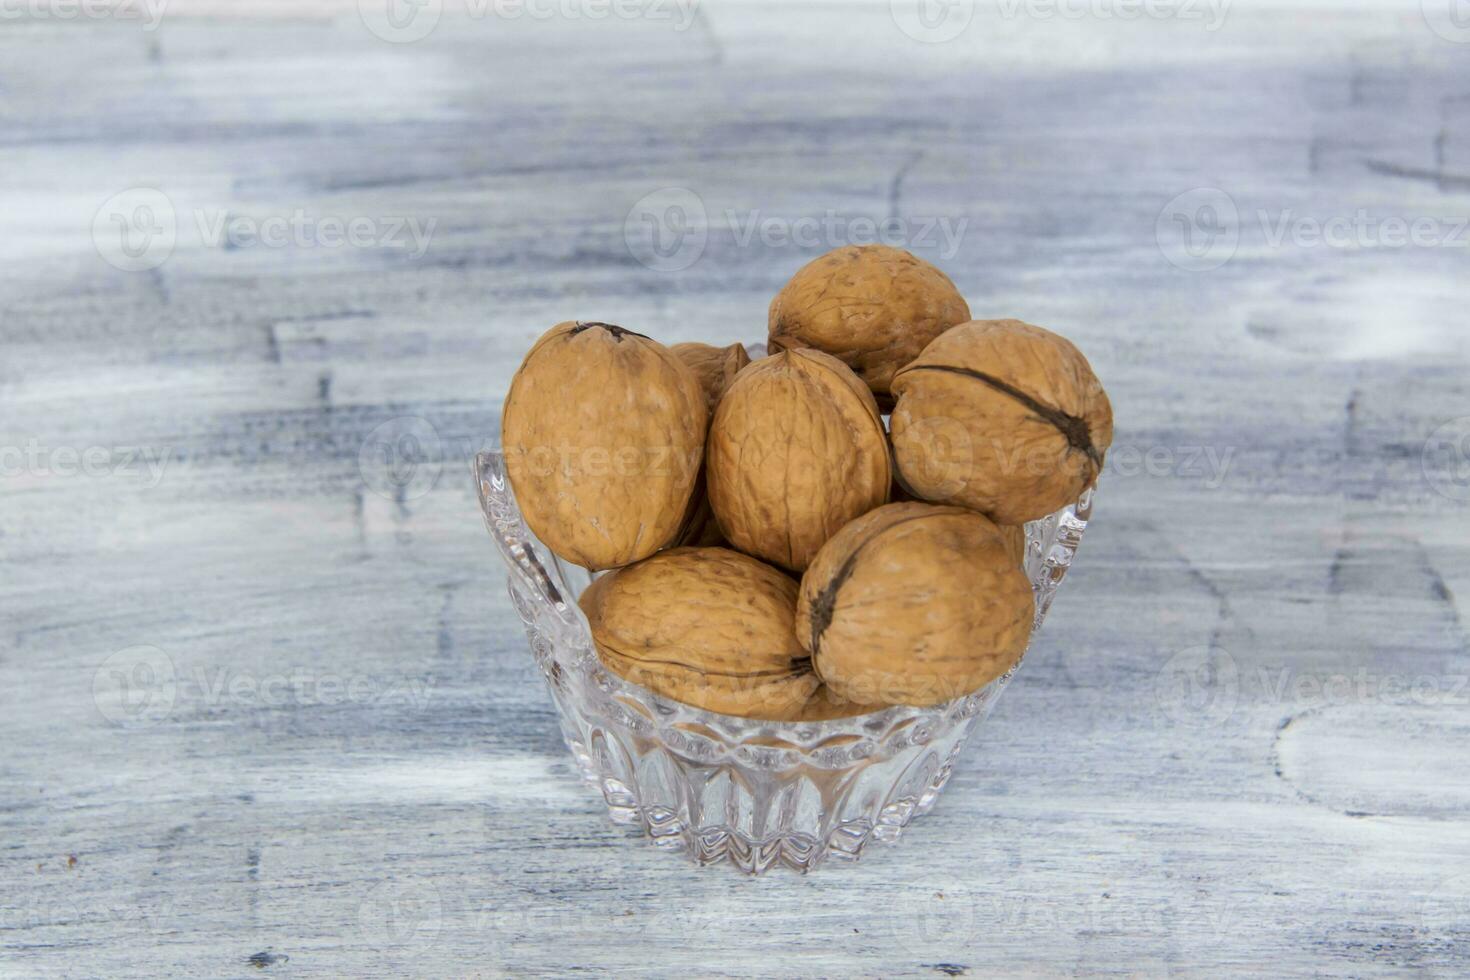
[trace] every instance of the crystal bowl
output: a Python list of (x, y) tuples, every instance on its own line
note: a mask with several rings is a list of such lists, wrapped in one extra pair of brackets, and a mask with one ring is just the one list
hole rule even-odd
[[(820, 722), (764, 722), (711, 713), (655, 694), (606, 671), (595, 654), (588, 626), (575, 600), (593, 577), (585, 570), (558, 560), (528, 529), (515, 502), (500, 453), (481, 453), (473, 461), (479, 496), (490, 532), (509, 570), (508, 583), (512, 603), (524, 623), (532, 653), (547, 682), (566, 742), (585, 780), (600, 793), (614, 823), (639, 826), (656, 847), (684, 852), (702, 866), (726, 862), (753, 874), (781, 865), (805, 873), (832, 857), (857, 860), (871, 841), (895, 842), (911, 820), (933, 806), (970, 734), (991, 710), (1016, 668), (970, 695), (930, 708), (896, 707), (863, 716)], [(1091, 511), (1091, 489), (1073, 505), (1027, 526), (1026, 572), (1033, 586), (1038, 628), (1075, 553)]]

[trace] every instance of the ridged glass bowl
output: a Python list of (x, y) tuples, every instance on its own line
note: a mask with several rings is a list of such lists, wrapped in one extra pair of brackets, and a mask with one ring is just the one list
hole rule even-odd
[[(860, 717), (812, 723), (762, 722), (711, 713), (656, 695), (607, 671), (598, 659), (576, 598), (592, 579), (587, 571), (560, 561), (528, 530), (517, 508), (500, 453), (481, 453), (474, 462), (480, 501), (492, 536), (507, 566), (510, 597), (526, 629), (533, 656), (547, 681), (567, 743), (585, 780), (599, 791), (614, 823), (640, 826), (656, 847), (685, 852), (702, 866), (727, 862), (754, 874), (782, 865), (806, 873), (830, 857), (858, 859), (872, 841), (895, 842), (911, 820), (932, 808), (970, 734), (991, 710), (1015, 669), (968, 696), (931, 708), (896, 707)], [(1033, 585), (1039, 627), (1072, 560), (1090, 514), (1092, 490), (1077, 503), (1027, 526), (1026, 571)]]

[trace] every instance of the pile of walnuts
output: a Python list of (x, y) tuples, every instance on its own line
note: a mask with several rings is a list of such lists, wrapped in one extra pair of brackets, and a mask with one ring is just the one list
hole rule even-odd
[(840, 248), (802, 267), (770, 304), (768, 355), (752, 361), (743, 345), (663, 344), (618, 325), (581, 321), (559, 324), (535, 342), (514, 378), (503, 410), (502, 439), (508, 475), (527, 525), (558, 557), (601, 574), (579, 599), (606, 667), (660, 694), (712, 711), (769, 720), (817, 720), (868, 713), (889, 705), (933, 705), (972, 692), (1007, 671), (1025, 651), (1034, 617), (1031, 587), (1023, 570), (1024, 525), (1074, 501), (1097, 477), (1113, 434), (1110, 402), (1084, 356), (1066, 338), (1017, 320), (972, 320), (967, 303), (943, 272), (902, 250), (876, 245)]

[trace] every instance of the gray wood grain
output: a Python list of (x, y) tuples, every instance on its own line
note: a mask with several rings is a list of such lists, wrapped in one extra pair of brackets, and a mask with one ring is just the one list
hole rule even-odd
[[(35, 15), (0, 21), (0, 966), (3, 976), (1039, 975), (1443, 975), (1470, 973), (1470, 662), (1462, 599), (1470, 593), (1468, 252), (1470, 205), (1470, 47), (1434, 33), (1435, 2), (1293, 7), (1237, 2), (1218, 29), (1180, 17), (1047, 17), (1024, 5), (980, 6), (958, 38), (930, 45), (904, 35), (885, 4), (704, 4), (686, 30), (661, 18), (483, 18), (454, 4), (426, 40), (396, 45), (372, 36), (351, 4), (236, 9), (179, 2), (159, 26)], [(801, 262), (888, 217), (960, 284), (978, 315), (1020, 316), (1070, 334), (1111, 391), (1120, 426), (1091, 531), (1025, 667), (966, 757), (940, 804), (895, 846), (803, 879), (696, 869), (613, 828), (571, 769), (475, 507), (466, 461), (496, 433), (501, 393), (528, 342), (558, 319), (595, 316), (670, 340), (760, 340), (768, 299)], [(297, 215), (312, 219), (433, 222), (427, 248), (204, 243), (199, 223)], [(156, 269), (116, 269), (118, 237), (103, 202), (139, 186), (166, 194), (179, 240)], [(643, 265), (642, 218), (690, 195), (704, 213), (704, 249), (679, 270)], [(380, 424), (422, 418), (428, 456), (399, 493), (371, 446)], [(1384, 244), (1392, 219), (1430, 222), (1422, 244)], [(1309, 223), (1355, 222), (1343, 247), (1313, 242)], [(964, 230), (952, 244), (923, 230), (943, 219)]]

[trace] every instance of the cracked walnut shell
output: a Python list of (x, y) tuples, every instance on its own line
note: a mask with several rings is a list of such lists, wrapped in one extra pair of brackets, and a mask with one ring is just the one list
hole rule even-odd
[(796, 617), (798, 638), (811, 654), (814, 671), (835, 697), (853, 702), (929, 706), (969, 694), (1008, 671), (1026, 651), (1034, 616), (1032, 589), (999, 528), (984, 516), (963, 508), (899, 502), (882, 507), (846, 525), (821, 550), (802, 579)]
[(798, 349), (760, 359), (741, 371), (720, 403), (710, 428), (706, 472), (709, 500), (721, 530), (734, 547), (790, 570), (804, 570), (819, 548), (845, 523), (887, 501), (893, 473), (883, 424), (871, 393), (841, 361), (815, 350)]
[(607, 569), (635, 562), (668, 545), (680, 530), (697, 484), (707, 427), (706, 396), (691, 370), (665, 347), (651, 339), (618, 326), (595, 322), (567, 322), (554, 327), (535, 343), (513, 378), (502, 412), (502, 441), (508, 475), (527, 525), (559, 557), (592, 570)]
[(947, 329), (970, 319), (969, 306), (948, 277), (939, 269), (904, 250), (882, 245), (845, 246), (819, 257), (799, 270), (771, 302), (768, 321), (770, 351), (808, 347), (827, 352), (848, 364), (871, 389), (885, 409), (889, 404), (890, 383), (896, 371), (917, 357), (924, 347)]
[(895, 461), (906, 486), (923, 499), (973, 508), (1006, 525), (1018, 525), (1047, 515), (1076, 500), (1097, 478), (1114, 431), (1109, 399), (1082, 353), (1061, 335), (1013, 319), (967, 322), (943, 334), (894, 377), (893, 392), (897, 402), (890, 422)]
[(598, 655), (610, 670), (657, 693), (709, 711), (767, 720), (796, 720), (815, 696), (819, 684), (793, 631), (798, 584), (785, 574), (750, 557), (722, 548), (675, 548), (596, 579), (578, 601), (588, 619)]

